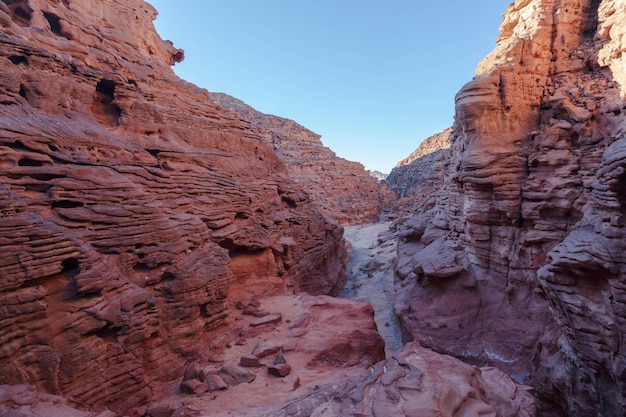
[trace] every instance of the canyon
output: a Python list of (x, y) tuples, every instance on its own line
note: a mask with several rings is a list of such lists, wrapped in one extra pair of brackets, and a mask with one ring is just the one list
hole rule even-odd
[(626, 407), (626, 220), (626, 4), (621, 0), (517, 0), (505, 11), (496, 48), (478, 66), (476, 76), (457, 93), (455, 125), (428, 139), (379, 184), (360, 164), (340, 159), (321, 143), (319, 136), (293, 121), (261, 113), (224, 93), (212, 93), (177, 78), (171, 66), (184, 59), (184, 51), (159, 37), (152, 25), (158, 11), (142, 0), (0, 0), (0, 248), (0, 414), (15, 416), (138, 417), (229, 416), (622, 416)]

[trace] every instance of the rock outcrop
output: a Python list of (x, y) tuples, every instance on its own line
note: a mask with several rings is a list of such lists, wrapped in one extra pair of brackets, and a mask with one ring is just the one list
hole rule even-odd
[(626, 153), (626, 65), (626, 6), (622, 0), (588, 0), (566, 3), (553, 0), (517, 0), (506, 11), (496, 49), (480, 64), (475, 78), (461, 89), (456, 98), (456, 120), (451, 135), (450, 163), (436, 204), (405, 223), (401, 233), (396, 270), (400, 278), (396, 310), (406, 330), (424, 345), (476, 364), (497, 366), (511, 375), (515, 381), (534, 386), (544, 414), (578, 416), (621, 416), (626, 406), (626, 349), (625, 345), (626, 267), (626, 209)]
[[(347, 416), (366, 416), (475, 417), (489, 415), (505, 417), (531, 417), (535, 415), (534, 400), (527, 387), (517, 385), (504, 373), (494, 368), (479, 368), (465, 364), (452, 357), (438, 354), (413, 343), (407, 345), (396, 355), (378, 363), (363, 373), (346, 378), (339, 377), (292, 400), (240, 412), (234, 414), (241, 417), (282, 416), (315, 416), (324, 417)], [(216, 417), (227, 414), (209, 414)]]
[(210, 93), (210, 97), (219, 105), (231, 111), (234, 117), (249, 122), (254, 129), (260, 131), (262, 138), (286, 164), (290, 177), (294, 179), (309, 193), (311, 198), (325, 215), (336, 220), (345, 225), (365, 223), (377, 220), (382, 209), (386, 208), (396, 198), (385, 186), (381, 186), (364, 168), (362, 164), (337, 157), (333, 151), (323, 145), (318, 135), (291, 120), (259, 112), (237, 99), (222, 93)]
[(151, 400), (181, 376), (188, 361), (206, 359), (211, 345), (219, 350), (219, 335), (230, 325), (229, 292), (243, 287), (252, 295), (274, 289), (326, 294), (335, 292), (345, 278), (345, 250), (341, 226), (321, 214), (301, 185), (290, 179), (284, 164), (266, 144), (263, 133), (212, 103), (207, 92), (177, 78), (169, 66), (183, 58), (183, 52), (160, 39), (151, 24), (157, 12), (142, 0), (81, 1), (21, 0), (0, 2), (0, 244), (0, 384), (29, 384), (49, 393), (66, 395), (86, 404), (122, 410)]
[(400, 198), (412, 197), (419, 198), (420, 202), (433, 196), (443, 186), (443, 177), (449, 157), (449, 153), (451, 128), (449, 128), (424, 140), (416, 150), (404, 160), (400, 161), (385, 180), (386, 186)]
[(376, 170), (372, 170), (374, 171), (370, 171), (370, 175), (376, 179), (380, 182), (386, 180), (388, 176), (389, 175)]
[[(278, 295), (256, 299), (254, 303), (269, 317), (272, 312), (281, 311), (281, 321), (254, 327), (255, 319), (243, 310), (234, 314), (239, 332), (231, 340), (230, 347), (211, 359), (208, 364), (192, 364), (188, 366), (180, 387), (182, 392), (190, 392), (197, 395), (177, 394), (171, 395), (149, 406), (176, 410), (186, 405), (204, 415), (220, 412), (230, 415), (237, 415), (253, 407), (285, 401), (296, 397), (329, 379), (337, 379), (336, 374), (358, 374), (384, 359), (384, 341), (377, 332), (373, 308), (367, 303), (333, 297), (300, 295)], [(189, 386), (196, 387), (199, 393), (184, 390)]]

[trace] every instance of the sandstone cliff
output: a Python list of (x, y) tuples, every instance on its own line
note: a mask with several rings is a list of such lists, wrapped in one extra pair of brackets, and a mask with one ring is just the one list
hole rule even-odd
[(442, 175), (449, 158), (449, 153), (451, 128), (449, 128), (424, 140), (417, 149), (406, 158), (398, 163), (386, 179), (384, 184), (400, 198), (411, 197), (426, 199), (433, 196), (436, 190), (441, 189), (443, 179)]
[(0, 251), (0, 384), (31, 384), (48, 393), (67, 395), (90, 405), (122, 409), (148, 401), (179, 376), (188, 360), (207, 358), (209, 347), (220, 348), (220, 336), (229, 325), (231, 296), (243, 290), (247, 296), (273, 288), (322, 294), (334, 292), (345, 278), (343, 228), (320, 213), (301, 185), (290, 179), (284, 164), (265, 142), (265, 134), (212, 103), (207, 92), (177, 78), (169, 66), (183, 58), (183, 52), (159, 38), (151, 24), (157, 12), (143, 0), (80, 1), (16, 0), (0, 2)]
[(286, 164), (290, 177), (294, 179), (309, 193), (311, 198), (325, 215), (336, 220), (345, 225), (376, 221), (382, 208), (388, 205), (389, 200), (393, 200), (389, 191), (365, 171), (363, 165), (337, 157), (333, 151), (323, 145), (318, 135), (291, 120), (259, 112), (237, 99), (222, 93), (210, 93), (211, 99), (220, 106), (231, 111), (235, 117), (250, 123), (252, 127), (260, 132), (262, 138)]
[(507, 371), (515, 380), (535, 387), (545, 415), (596, 416), (621, 416), (626, 406), (626, 346), (623, 342), (626, 331), (626, 222), (626, 102), (626, 3), (619, 0), (587, 0), (572, 2), (549, 0), (519, 0), (508, 6), (496, 48), (479, 66), (476, 77), (461, 89), (456, 98), (456, 121), (451, 134), (450, 162), (436, 205), (406, 222), (401, 232), (396, 270), (400, 278), (396, 310), (408, 332), (423, 344), (479, 365), (491, 364)]

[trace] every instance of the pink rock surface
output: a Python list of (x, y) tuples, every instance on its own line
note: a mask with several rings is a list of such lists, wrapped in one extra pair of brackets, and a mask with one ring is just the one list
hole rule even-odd
[(272, 314), (268, 314), (256, 319), (250, 323), (250, 326), (255, 327), (270, 324), (274, 324), (282, 322), (282, 314), (280, 313), (270, 313)]
[(206, 91), (178, 79), (169, 66), (182, 59), (184, 53), (158, 37), (154, 29), (155, 10), (143, 0), (60, 2), (49, 0), (0, 2), (0, 245), (3, 255), (0, 261), (0, 384), (32, 384), (47, 392), (69, 396), (85, 403), (123, 410), (149, 402), (181, 378), (186, 363), (206, 360), (232, 326), (229, 296), (245, 289), (248, 293), (293, 290), (325, 295), (336, 290), (345, 279), (343, 228), (326, 218), (315, 206), (305, 191), (292, 178), (272, 149), (264, 143), (261, 132), (212, 103)]
[(77, 401), (60, 396), (39, 392), (33, 385), (0, 385), (0, 415), (8, 417), (114, 417), (117, 415), (110, 411), (94, 412), (84, 405)]
[(372, 307), (367, 303), (350, 300), (321, 296), (314, 297), (303, 295), (302, 300), (305, 311), (289, 328), (288, 340), (284, 345), (284, 352), (295, 351), (308, 357), (307, 367), (346, 367), (368, 363), (373, 364), (385, 358), (384, 342), (377, 330)]
[(418, 214), (401, 225), (396, 270), (401, 279), (397, 287), (396, 311), (408, 333), (425, 345), (454, 355), (472, 363), (497, 366), (521, 382), (536, 387), (542, 412), (548, 415), (594, 416), (621, 415), (626, 406), (625, 355), (623, 344), (626, 277), (624, 203), (626, 161), (623, 150), (626, 131), (626, 88), (623, 49), (626, 30), (626, 12), (621, 1), (578, 1), (567, 5), (551, 0), (525, 0), (512, 3), (504, 16), (497, 48), (479, 65), (476, 77), (462, 88), (456, 98), (456, 122), (452, 130), (449, 163), (442, 168), (443, 186), (437, 198), (412, 211)]
[(237, 99), (222, 93), (210, 93), (210, 97), (219, 105), (232, 112), (240, 118), (249, 122), (262, 133), (263, 140), (274, 149), (277, 154), (285, 163), (291, 177), (297, 179), (310, 194), (311, 198), (318, 206), (323, 213), (345, 225), (358, 224), (377, 220), (382, 209), (388, 208), (395, 199), (395, 194), (382, 185), (364, 169), (362, 164), (337, 157), (334, 152), (322, 144), (321, 137), (293, 121), (276, 116), (261, 113)]
[(406, 346), (394, 356), (378, 363), (361, 374), (347, 378), (339, 375), (333, 380), (317, 387), (289, 401), (230, 414), (238, 416), (272, 416), (311, 415), (323, 417), (356, 415), (365, 416), (475, 417), (489, 415), (504, 417), (531, 417), (536, 415), (535, 403), (528, 387), (517, 385), (505, 374), (492, 368), (478, 368), (464, 363), (450, 356), (441, 355), (413, 343)]

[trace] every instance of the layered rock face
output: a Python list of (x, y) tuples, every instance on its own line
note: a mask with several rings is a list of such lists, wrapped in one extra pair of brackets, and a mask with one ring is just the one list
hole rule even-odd
[(382, 209), (387, 207), (396, 198), (387, 188), (378, 184), (376, 179), (365, 170), (362, 164), (337, 157), (333, 151), (323, 145), (318, 135), (291, 120), (261, 113), (237, 99), (222, 93), (210, 93), (210, 97), (219, 105), (231, 111), (235, 117), (250, 123), (252, 127), (261, 132), (262, 138), (286, 164), (290, 177), (294, 178), (309, 193), (311, 198), (325, 215), (336, 220), (345, 225), (376, 221)]
[(507, 371), (516, 381), (535, 386), (544, 414), (580, 416), (622, 416), (626, 401), (626, 349), (624, 344), (626, 297), (626, 220), (626, 166), (626, 55), (626, 5), (623, 1), (601, 0), (566, 2), (551, 0), (518, 0), (507, 9), (496, 49), (479, 66), (476, 77), (459, 92), (456, 99), (456, 121), (451, 134), (451, 160), (437, 204), (419, 216), (409, 220), (402, 229), (396, 270), (401, 279), (396, 310), (408, 332), (423, 344), (478, 364), (491, 364)]
[(318, 211), (301, 186), (290, 179), (283, 163), (264, 141), (264, 134), (213, 104), (207, 92), (176, 78), (169, 65), (181, 60), (184, 53), (158, 37), (151, 23), (157, 12), (142, 0), (82, 1), (20, 0), (0, 2), (0, 223), (0, 384), (31, 384), (48, 393), (68, 395), (90, 405), (122, 409), (149, 401), (180, 374), (189, 360), (206, 358), (208, 346), (229, 322), (229, 293), (234, 287), (245, 288), (250, 295), (273, 288), (322, 294), (335, 292), (345, 278), (345, 251), (341, 227)]
[(398, 163), (386, 179), (384, 184), (400, 198), (411, 197), (418, 198), (422, 196), (422, 200), (431, 196), (438, 190), (442, 188), (443, 180), (443, 174), (446, 170), (446, 165), (449, 159), (449, 153), (451, 128), (449, 128), (424, 140), (416, 150), (408, 157)]

